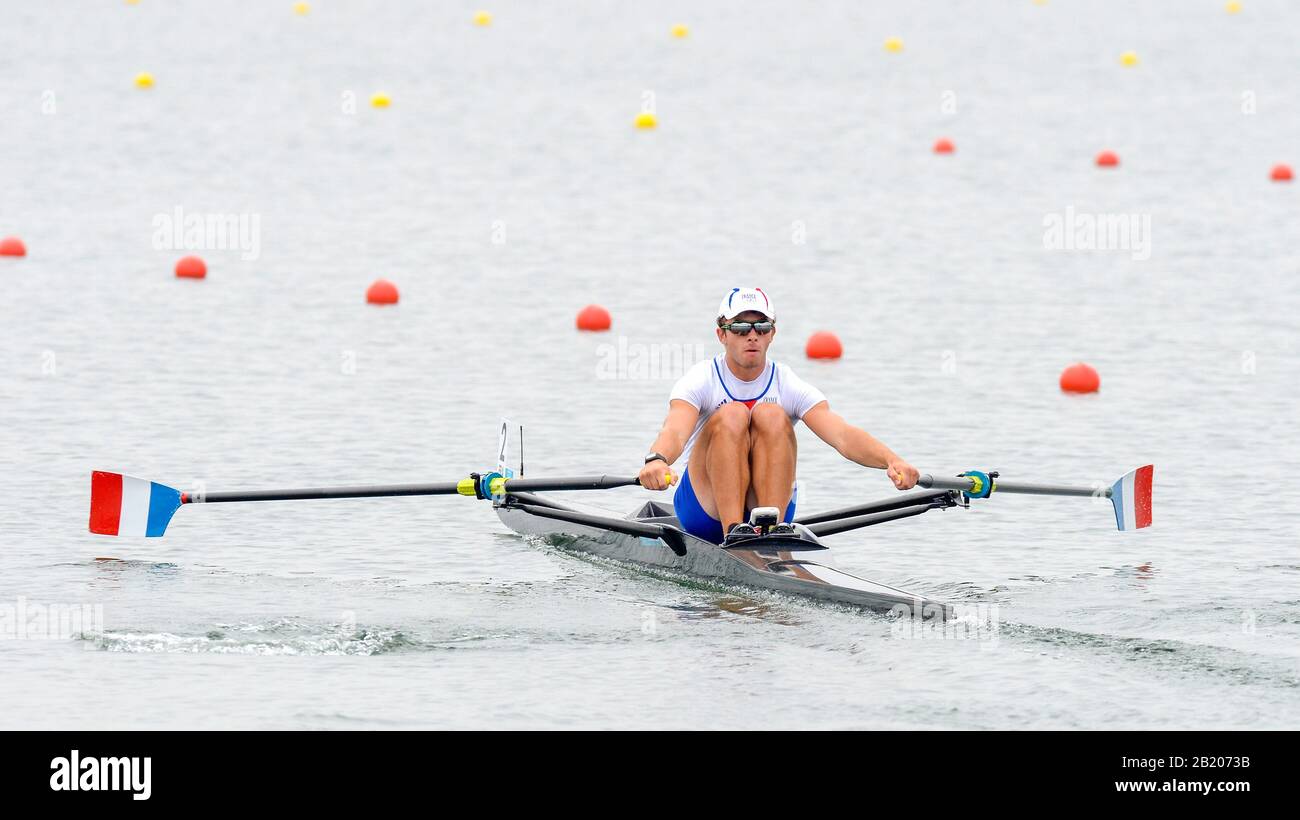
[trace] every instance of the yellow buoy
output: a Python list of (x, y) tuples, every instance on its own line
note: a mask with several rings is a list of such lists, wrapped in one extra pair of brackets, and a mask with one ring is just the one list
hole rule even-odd
[(479, 26), (490, 26), (492, 21), (492, 14), (486, 11), (477, 11), (474, 16), (474, 23)]
[(1138, 65), (1139, 61), (1137, 54), (1132, 51), (1127, 51), (1120, 55), (1121, 64), (1127, 67), (1132, 67)]
[(148, 72), (142, 72), (137, 74), (134, 80), (135, 86), (142, 89), (152, 88), (154, 85), (154, 80), (153, 75)]
[(125, 0), (126, 4), (129, 5), (137, 5), (139, 4), (139, 0)]
[(886, 50), (892, 53), (898, 53), (903, 51), (904, 47), (903, 41), (897, 37), (890, 37), (885, 41), (884, 46)]
[(293, 11), (299, 15), (305, 15), (309, 13), (311, 9), (309, 2), (296, 2), (293, 6)]
[(1242, 3), (1231, 0), (1231, 2), (1226, 3), (1225, 8), (1226, 12), (1230, 14), (1238, 14), (1242, 9)]
[(635, 120), (635, 124), (638, 129), (648, 130), (656, 128), (657, 124), (657, 120), (654, 114), (648, 111), (642, 111), (637, 116)]
[(676, 38), (686, 38), (689, 33), (687, 26), (683, 24), (675, 24), (671, 30), (672, 36)]
[(391, 104), (391, 98), (386, 94), (381, 92), (373, 94), (370, 100), (372, 107), (377, 108), (388, 108)]

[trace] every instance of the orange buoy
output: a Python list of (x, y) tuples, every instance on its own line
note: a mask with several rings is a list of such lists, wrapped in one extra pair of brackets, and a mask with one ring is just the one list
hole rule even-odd
[(934, 143), (933, 152), (937, 154), (950, 154), (955, 151), (955, 147), (952, 141), (947, 138), (940, 138)]
[(22, 240), (16, 237), (6, 237), (0, 240), (0, 256), (5, 256), (22, 257), (26, 255), (26, 249)]
[(1292, 181), (1293, 177), (1293, 173), (1291, 167), (1285, 164), (1277, 164), (1271, 171), (1271, 179), (1274, 181)]
[(609, 330), (612, 324), (611, 314), (603, 306), (592, 304), (586, 306), (576, 315), (576, 328), (583, 331), (604, 331)]
[(202, 259), (196, 256), (185, 256), (176, 263), (175, 270), (176, 277), (181, 278), (187, 278), (202, 279), (206, 277), (207, 270), (206, 265)]
[(1099, 391), (1100, 379), (1098, 372), (1088, 364), (1080, 362), (1070, 365), (1061, 373), (1059, 382), (1061, 390), (1065, 392), (1082, 393), (1091, 393)]
[(811, 335), (806, 344), (806, 354), (808, 358), (819, 359), (837, 359), (841, 358), (843, 351), (842, 343), (834, 333), (827, 331), (818, 331)]
[(1112, 151), (1106, 150), (1098, 154), (1096, 158), (1096, 165), (1100, 167), (1115, 167), (1119, 165), (1119, 157)]
[(369, 304), (384, 305), (396, 304), (400, 301), (397, 287), (390, 281), (383, 279), (378, 279), (366, 290), (366, 300)]

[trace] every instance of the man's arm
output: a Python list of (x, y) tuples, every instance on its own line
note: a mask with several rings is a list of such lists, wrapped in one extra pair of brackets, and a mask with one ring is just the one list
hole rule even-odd
[(884, 444), (861, 428), (851, 425), (841, 416), (830, 410), (828, 402), (822, 401), (804, 414), (802, 419), (815, 434), (846, 458), (864, 466), (884, 469), (897, 488), (902, 490), (914, 487), (919, 477), (918, 471)]
[(651, 447), (650, 451), (659, 453), (667, 459), (667, 464), (654, 460), (640, 469), (639, 477), (642, 485), (648, 489), (662, 490), (670, 486), (664, 477), (668, 472), (667, 467), (675, 462), (681, 455), (699, 417), (699, 410), (688, 402), (680, 399), (673, 399), (661, 430)]

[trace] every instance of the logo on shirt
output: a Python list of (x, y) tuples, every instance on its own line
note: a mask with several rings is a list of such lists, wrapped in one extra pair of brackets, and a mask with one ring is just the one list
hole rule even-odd
[[(756, 403), (779, 403), (779, 398), (772, 396), (764, 396), (766, 397), (746, 400), (735, 400), (752, 410)], [(717, 404), (714, 409), (715, 411), (725, 405), (734, 401), (729, 398), (725, 398)]]

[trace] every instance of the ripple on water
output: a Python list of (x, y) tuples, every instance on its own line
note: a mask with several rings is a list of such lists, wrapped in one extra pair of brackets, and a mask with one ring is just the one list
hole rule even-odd
[(315, 625), (301, 620), (284, 618), (262, 623), (218, 624), (197, 634), (187, 635), (164, 631), (153, 632), (111, 631), (83, 637), (93, 647), (106, 652), (297, 656), (364, 656), (384, 654), (410, 648), (416, 643), (402, 630), (368, 628), (345, 624)]
[(1233, 683), (1270, 685), (1290, 688), (1300, 686), (1300, 673), (1292, 662), (1284, 658), (1270, 658), (1229, 648), (1173, 639), (1156, 639), (1087, 632), (1057, 627), (1048, 627), (1023, 624), (1004, 623), (999, 626), (1003, 637), (1028, 639), (1034, 644), (1045, 644), (1067, 649), (1100, 653), (1112, 658), (1150, 665), (1152, 672), (1192, 675), (1203, 681), (1206, 677), (1216, 677)]

